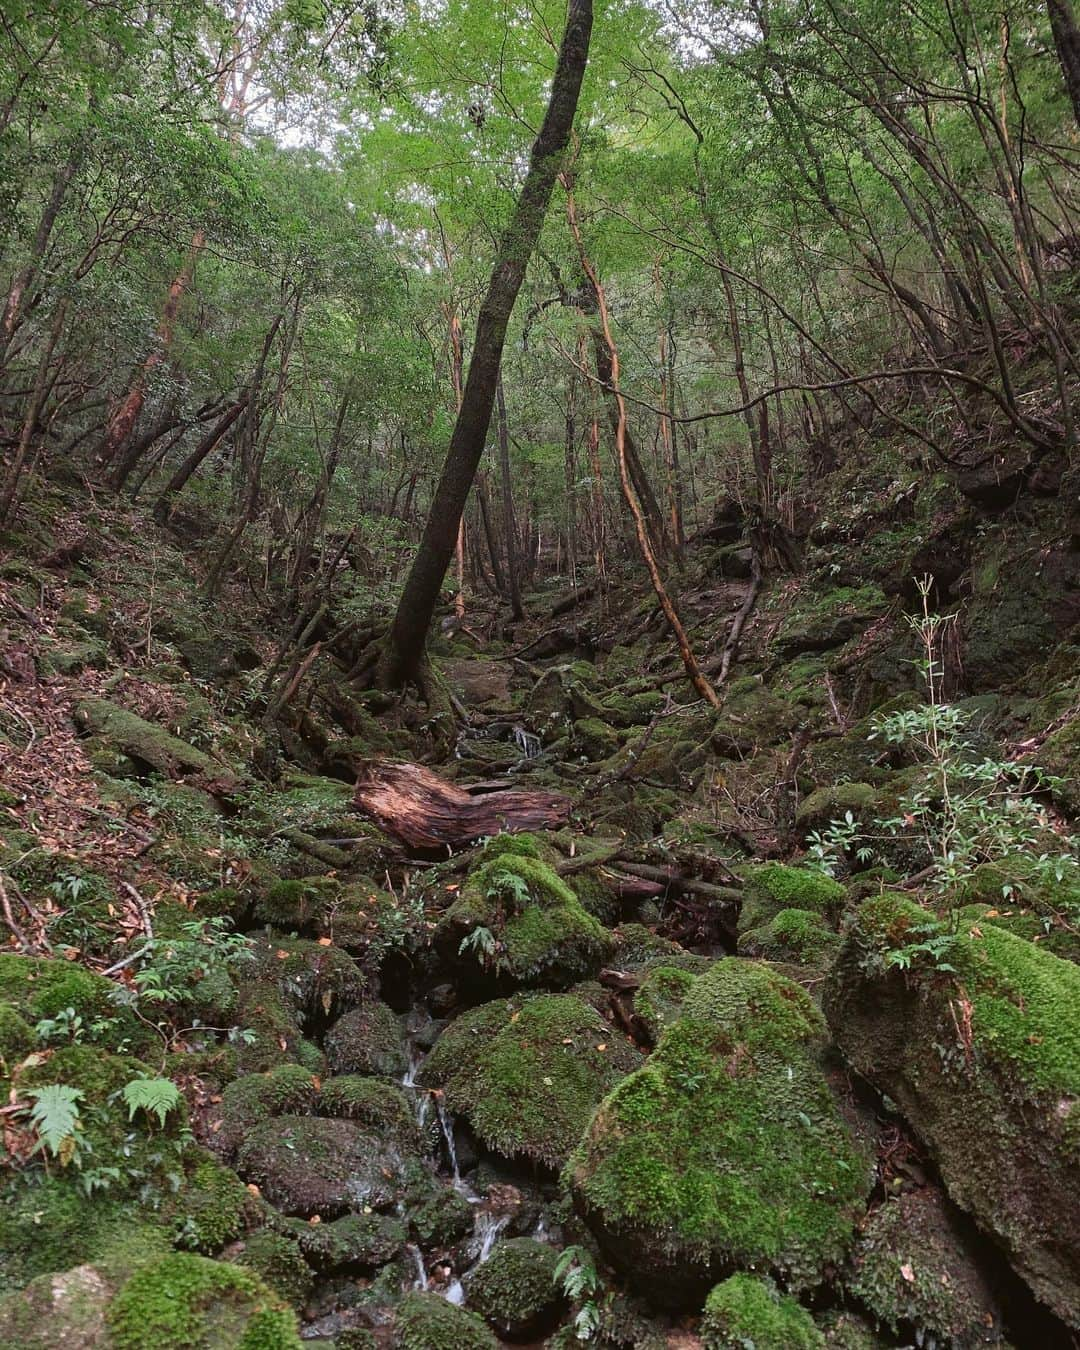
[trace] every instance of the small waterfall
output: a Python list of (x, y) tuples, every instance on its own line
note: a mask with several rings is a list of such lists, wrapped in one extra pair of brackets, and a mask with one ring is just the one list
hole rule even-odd
[(416, 1290), (425, 1291), (428, 1286), (428, 1277), (422, 1253), (419, 1247), (414, 1244), (408, 1244), (407, 1250), (412, 1255), (417, 1271), (417, 1275), (412, 1287)]
[(464, 1302), (465, 1298), (465, 1289), (460, 1279), (454, 1279), (447, 1286), (443, 1294), (446, 1301), (457, 1306), (461, 1306)]
[(485, 1210), (477, 1210), (474, 1231), (469, 1247), (470, 1253), (474, 1258), (470, 1271), (486, 1261), (500, 1235), (510, 1222), (510, 1214), (497, 1215)]
[(512, 732), (514, 741), (526, 760), (536, 759), (541, 753), (542, 749), (542, 743), (539, 737), (527, 730), (519, 724), (514, 724)]
[(461, 1181), (455, 1143), (453, 1133), (453, 1124), (447, 1111), (441, 1096), (435, 1096), (436, 1112), (446, 1149), (447, 1159), (451, 1169), (453, 1183), (456, 1187), (460, 1186)]

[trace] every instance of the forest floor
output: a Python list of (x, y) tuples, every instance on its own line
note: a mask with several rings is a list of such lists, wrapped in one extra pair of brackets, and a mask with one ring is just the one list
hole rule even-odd
[[(566, 577), (535, 587), (514, 629), (477, 599), (431, 645), (446, 701), (431, 707), (363, 692), (348, 681), (349, 653), (329, 643), (304, 667), (267, 637), (288, 618), (251, 561), (211, 600), (204, 587), (211, 544), (67, 481), (41, 483), (17, 532), (0, 539), (0, 1059), (5, 1159), (0, 1196), (0, 1343), (15, 1347), (358, 1346), (435, 1350), (514, 1344), (721, 1347), (1070, 1346), (1080, 1327), (1080, 882), (1072, 823), (1080, 809), (1080, 541), (1071, 480), (1002, 499), (868, 455), (857, 471), (835, 473), (799, 529), (800, 571), (769, 573), (715, 710), (692, 693), (650, 591), (630, 575), (570, 606)], [(701, 664), (715, 677), (730, 627), (752, 584), (745, 523), (735, 510), (691, 544), (671, 586)], [(366, 578), (350, 570), (334, 593), (342, 625)], [(524, 803), (544, 808), (529, 832), (498, 830)], [(470, 819), (449, 847), (423, 836)]]

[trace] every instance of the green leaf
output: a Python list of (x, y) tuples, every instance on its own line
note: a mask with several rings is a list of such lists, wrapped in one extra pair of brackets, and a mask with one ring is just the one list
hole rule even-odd
[(35, 1101), (30, 1111), (30, 1122), (40, 1136), (33, 1152), (45, 1149), (65, 1166), (74, 1156), (76, 1149), (76, 1132), (79, 1127), (79, 1102), (83, 1096), (82, 1091), (67, 1085), (52, 1084), (27, 1092)]
[(180, 1106), (182, 1099), (178, 1088), (170, 1080), (161, 1078), (141, 1078), (129, 1082), (123, 1089), (123, 1099), (129, 1110), (129, 1120), (133, 1119), (137, 1111), (141, 1109), (150, 1115), (156, 1115), (160, 1125), (164, 1126), (168, 1113)]

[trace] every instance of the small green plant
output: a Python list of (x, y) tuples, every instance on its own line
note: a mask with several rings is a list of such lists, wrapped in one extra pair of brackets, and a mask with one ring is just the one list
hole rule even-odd
[(180, 1107), (182, 1100), (181, 1093), (174, 1083), (164, 1078), (138, 1078), (126, 1084), (122, 1091), (123, 1100), (128, 1109), (128, 1120), (133, 1120), (138, 1111), (142, 1110), (149, 1116), (156, 1116), (160, 1127), (164, 1127), (168, 1114)]
[(482, 965), (487, 965), (494, 959), (497, 948), (497, 941), (490, 929), (484, 926), (478, 926), (465, 936), (459, 945), (458, 955), (474, 954)]
[(72, 874), (64, 874), (48, 886), (49, 891), (58, 899), (71, 903), (76, 903), (88, 883), (88, 879), (84, 876)]
[(68, 1085), (52, 1084), (26, 1092), (33, 1102), (29, 1112), (29, 1122), (39, 1136), (33, 1152), (45, 1151), (65, 1167), (75, 1159), (78, 1151), (77, 1132), (80, 1126), (79, 1102), (84, 1097), (81, 1091)]
[(951, 973), (957, 969), (946, 959), (955, 949), (959, 935), (939, 922), (931, 921), (917, 926), (911, 930), (913, 935), (922, 939), (890, 950), (885, 955), (885, 966), (906, 971), (916, 966), (933, 968), (940, 972)]
[(513, 911), (518, 912), (526, 907), (530, 900), (528, 885), (524, 878), (508, 870), (499, 870), (494, 873), (485, 894), (488, 899), (508, 903)]
[(231, 922), (226, 916), (194, 919), (181, 926), (181, 937), (171, 939), (150, 939), (142, 950), (143, 964), (132, 979), (140, 999), (149, 1003), (176, 1006), (190, 999), (200, 982), (218, 973), (231, 974), (239, 967), (253, 960), (254, 955), (248, 938), (231, 931)]
[(577, 1307), (573, 1323), (574, 1332), (577, 1339), (583, 1342), (591, 1341), (600, 1330), (601, 1320), (599, 1301), (604, 1292), (603, 1283), (595, 1267), (591, 1254), (581, 1246), (573, 1245), (564, 1249), (560, 1255), (553, 1274), (555, 1283), (560, 1285), (568, 1299)]

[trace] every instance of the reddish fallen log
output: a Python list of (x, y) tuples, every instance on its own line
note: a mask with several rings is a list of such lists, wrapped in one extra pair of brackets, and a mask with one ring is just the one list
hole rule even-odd
[(552, 791), (509, 789), (472, 794), (463, 787), (446, 781), (431, 770), (412, 763), (377, 761), (361, 767), (353, 804), (386, 831), (414, 851), (439, 852), (467, 845), (478, 838), (504, 832), (557, 829), (567, 822), (571, 806), (570, 798)]

